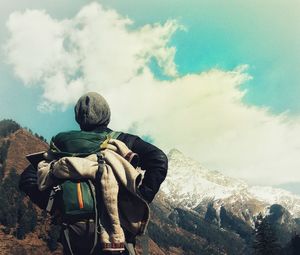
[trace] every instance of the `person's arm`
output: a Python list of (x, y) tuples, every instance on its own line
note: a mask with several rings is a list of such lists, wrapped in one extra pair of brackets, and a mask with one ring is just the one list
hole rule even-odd
[(19, 189), (29, 196), (30, 200), (35, 204), (42, 209), (45, 209), (47, 205), (51, 189), (48, 189), (44, 191), (40, 191), (38, 188), (37, 179), (37, 171), (33, 166), (29, 165), (23, 172), (20, 177), (19, 185)]
[(147, 142), (136, 136), (131, 135), (127, 134), (121, 134), (118, 139), (122, 140), (132, 151), (138, 154), (140, 160), (139, 165), (145, 172), (144, 178), (142, 183), (139, 189), (143, 197), (150, 203), (154, 198), (159, 189), (161, 184), (164, 180), (167, 174), (168, 165), (168, 161), (167, 157), (164, 152), (155, 146)]

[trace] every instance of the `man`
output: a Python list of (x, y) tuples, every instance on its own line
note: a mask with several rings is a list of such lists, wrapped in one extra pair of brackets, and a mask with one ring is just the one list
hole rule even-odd
[[(159, 149), (153, 145), (143, 140), (137, 136), (125, 133), (121, 133), (117, 139), (123, 142), (134, 153), (138, 154), (139, 158), (138, 166), (145, 171), (144, 177), (142, 183), (139, 187), (139, 194), (149, 203), (151, 203), (159, 189), (167, 174), (168, 162), (166, 155)], [(103, 132), (107, 133), (112, 131), (108, 126), (111, 114), (109, 106), (105, 99), (99, 94), (94, 92), (90, 92), (80, 97), (75, 107), (75, 118), (82, 131), (87, 132), (101, 133)], [(31, 199), (35, 203), (42, 208), (45, 209), (49, 195), (49, 191), (40, 192), (37, 187), (37, 182), (36, 171), (29, 167), (25, 170), (21, 176), (20, 185), (20, 189), (24, 191)], [(134, 240), (131, 240), (130, 234), (126, 235), (127, 242), (134, 243)], [(76, 254), (81, 254), (85, 251), (82, 251)], [(63, 240), (63, 244), (65, 244), (65, 240)]]

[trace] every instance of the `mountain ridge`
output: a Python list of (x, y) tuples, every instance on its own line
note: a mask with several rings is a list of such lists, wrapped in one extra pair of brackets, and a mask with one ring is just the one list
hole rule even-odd
[[(202, 166), (198, 161), (186, 156), (177, 149), (173, 149), (168, 153), (169, 163), (169, 170), (165, 182), (161, 185), (161, 190), (169, 200), (177, 206), (183, 206), (184, 208), (191, 209), (195, 208), (205, 200), (212, 200), (219, 206), (226, 204), (233, 207), (237, 204), (245, 206), (251, 204), (252, 211), (252, 216), (256, 216), (259, 212), (264, 211), (273, 204), (280, 204), (289, 210), (295, 219), (300, 217), (300, 196), (285, 190), (266, 186), (250, 186), (245, 181), (235, 178), (229, 177), (217, 171), (212, 171)], [(234, 212), (238, 215), (242, 212)]]

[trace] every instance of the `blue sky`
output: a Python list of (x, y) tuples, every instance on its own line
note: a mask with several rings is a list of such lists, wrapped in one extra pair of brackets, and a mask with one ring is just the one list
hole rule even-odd
[[(176, 46), (177, 50), (175, 59), (180, 74), (204, 71), (214, 67), (230, 70), (241, 64), (249, 65), (249, 72), (254, 79), (242, 86), (249, 91), (244, 100), (250, 104), (267, 106), (275, 113), (288, 111), (292, 114), (298, 114), (300, 110), (300, 104), (298, 99), (300, 79), (298, 73), (300, 59), (299, 32), (297, 28), (299, 20), (299, 1), (290, 1), (286, 4), (282, 1), (246, 1), (242, 3), (238, 1), (172, 1), (171, 5), (169, 1), (100, 1), (105, 6), (115, 9), (122, 14), (129, 17), (135, 21), (135, 26), (140, 26), (148, 23), (163, 22), (171, 18), (178, 19), (188, 30), (177, 32), (170, 43)], [(1, 101), (1, 108), (7, 110), (1, 113), (0, 118), (15, 118), (25, 126), (29, 126), (49, 139), (54, 131), (48, 124), (58, 117), (63, 128), (74, 128), (75, 124), (68, 117), (73, 110), (67, 110), (65, 114), (42, 114), (35, 110), (40, 91), (24, 88), (19, 80), (13, 76), (10, 68), (6, 66), (1, 62), (1, 94), (6, 96)], [(14, 11), (30, 8), (47, 10), (53, 17), (60, 18), (72, 17), (87, 1), (21, 1), (14, 1), (6, 2), (2, 1), (1, 6), (1, 44), (6, 40), (7, 32), (5, 24), (10, 13)], [(36, 121), (28, 117), (27, 111), (36, 115)], [(7, 109), (10, 104), (15, 105)]]
[[(242, 65), (248, 65), (241, 73), (246, 73), (247, 77), (235, 79), (242, 79), (238, 86), (238, 91), (248, 91), (243, 95), (237, 96), (245, 109), (253, 107), (262, 113), (268, 108), (267, 115), (278, 124), (268, 134), (277, 129), (281, 129), (281, 122), (287, 123), (298, 121), (300, 110), (300, 103), (299, 99), (300, 89), (299, 65), (300, 61), (300, 33), (298, 27), (300, 20), (299, 9), (300, 1), (291, 1), (285, 2), (276, 0), (260, 1), (181, 1), (177, 0), (171, 1), (105, 0), (97, 2), (106, 10), (110, 9), (115, 10), (124, 20), (127, 16), (134, 23), (127, 26), (126, 31), (136, 31), (145, 26), (158, 23), (163, 27), (168, 20), (176, 20), (175, 31), (165, 32), (171, 37), (161, 47), (171, 54), (172, 64), (176, 65), (177, 75), (164, 74), (164, 69), (155, 61), (170, 61), (152, 54), (152, 61), (147, 62), (154, 79), (171, 81), (185, 81), (189, 75), (202, 75), (215, 69), (229, 74)], [(0, 67), (1, 86), (1, 95), (0, 108), (6, 110), (0, 111), (0, 118), (12, 118), (49, 139), (53, 135), (61, 130), (76, 129), (77, 125), (73, 119), (73, 100), (55, 102), (48, 97), (49, 102), (59, 105), (54, 111), (39, 111), (38, 106), (44, 99), (44, 88), (37, 82), (33, 82), (24, 86), (24, 78), (13, 71), (17, 63), (7, 64), (7, 52), (2, 49)], [(20, 1), (1, 1), (0, 20), (0, 43), (4, 46), (11, 37), (13, 32), (6, 27), (10, 14), (16, 12), (23, 14), (26, 9), (44, 10), (53, 22), (68, 19), (73, 20), (76, 14), (90, 1), (43, 1), (31, 0), (19, 2)], [(228, 174), (234, 175), (239, 169), (243, 168), (243, 164), (236, 165), (231, 162), (239, 155), (233, 153), (231, 157), (225, 158), (219, 161), (211, 155), (200, 157), (199, 160), (214, 168), (221, 168), (228, 163), (225, 168)], [(134, 130), (142, 135), (152, 136), (153, 140), (159, 142), (159, 136), (144, 126), (145, 119), (135, 121), (133, 120), (122, 127), (118, 121), (114, 122), (115, 127), (127, 130)], [(243, 133), (232, 131), (223, 132), (219, 138), (231, 136), (246, 136), (252, 126), (258, 125), (250, 123)], [(168, 149), (172, 147), (171, 136), (168, 141), (162, 142), (161, 147)], [(293, 155), (298, 145), (293, 144), (285, 151), (293, 150), (288, 154)], [(201, 133), (216, 128), (211, 126), (202, 129), (200, 124)], [(221, 151), (223, 147), (216, 141), (211, 151), (216, 147)], [(180, 148), (189, 154), (189, 143)], [(204, 148), (195, 153), (190, 153), (193, 157), (205, 152)], [(241, 150), (245, 144), (235, 145), (234, 151)], [(271, 163), (277, 152), (266, 156)], [(269, 139), (260, 149), (268, 150)], [(299, 166), (296, 158), (290, 167), (295, 168)], [(177, 120), (169, 119), (176, 125), (183, 117)], [(238, 116), (236, 123), (231, 123), (237, 127), (240, 123)], [(219, 130), (229, 120), (220, 123)], [(247, 173), (243, 173), (238, 176), (248, 178)], [(198, 117), (189, 111), (191, 118)], [(172, 55), (170, 48), (174, 48), (176, 52)], [(283, 136), (282, 141), (288, 136), (287, 131)], [(107, 90), (108, 96), (114, 90)], [(180, 147), (176, 141), (173, 147)], [(285, 126), (284, 130), (289, 130), (290, 126)], [(252, 162), (244, 161), (248, 166)], [(286, 114), (282, 121), (282, 113)], [(245, 154), (253, 153), (246, 150)], [(218, 113), (212, 112), (210, 116)], [(15, 33), (20, 33), (14, 28)], [(187, 121), (193, 122), (192, 118)], [(280, 179), (279, 175), (275, 182)], [(261, 137), (257, 134), (255, 138)], [(298, 129), (294, 127), (296, 133)], [(257, 160), (260, 156), (252, 160)], [(234, 118), (233, 114), (230, 119)]]
[(178, 1), (164, 1), (153, 1), (146, 3), (146, 1), (105, 1), (106, 6), (110, 4), (118, 9), (122, 13), (134, 19), (137, 24), (142, 24), (163, 21), (169, 18), (177, 18), (188, 30), (184, 32), (178, 32), (170, 42), (175, 45), (177, 49), (175, 60), (178, 66), (178, 70), (182, 74), (207, 70), (213, 67), (229, 70), (241, 64), (249, 65), (249, 73), (253, 76), (253, 80), (245, 85), (249, 91), (245, 99), (250, 104), (269, 106), (273, 112), (289, 111), (296, 114), (300, 113), (300, 104), (298, 99), (300, 79), (298, 75), (300, 60), (299, 31), (298, 27), (299, 19), (299, 1), (225, 1)]

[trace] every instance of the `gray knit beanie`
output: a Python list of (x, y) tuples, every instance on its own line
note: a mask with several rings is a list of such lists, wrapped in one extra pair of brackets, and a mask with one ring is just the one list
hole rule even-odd
[(93, 130), (97, 127), (102, 126), (107, 126), (110, 121), (110, 109), (108, 104), (106, 100), (99, 94), (95, 92), (89, 92), (84, 95), (80, 97), (74, 109), (75, 111), (75, 118), (81, 129), (87, 131)]

